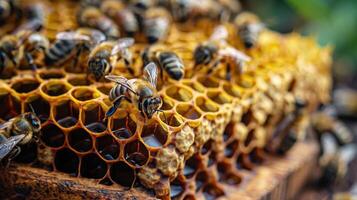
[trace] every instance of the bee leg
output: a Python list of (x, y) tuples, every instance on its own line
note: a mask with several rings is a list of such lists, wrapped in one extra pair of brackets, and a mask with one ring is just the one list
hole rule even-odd
[(227, 62), (226, 69), (226, 80), (230, 81), (231, 79), (231, 65), (228, 63)]
[(105, 121), (107, 118), (112, 116), (120, 105), (121, 101), (124, 99), (128, 100), (129, 101), (131, 100), (129, 99), (124, 95), (122, 95), (118, 97), (113, 101), (113, 106), (109, 108), (109, 109), (106, 113), (105, 117), (103, 121)]
[(17, 146), (15, 146), (13, 150), (11, 152), (8, 159), (7, 160), (5, 167), (6, 168), (8, 168), (12, 160), (18, 156), (21, 152), (21, 148)]
[(130, 64), (132, 63), (130, 62), (129, 58), (124, 57), (123, 60), (124, 58), (124, 62), (126, 67), (131, 75), (134, 75), (134, 71)]
[(218, 65), (220, 63), (220, 59), (218, 59), (210, 66), (209, 67), (207, 73), (207, 75), (211, 74)]
[(26, 54), (25, 52), (25, 55), (26, 59), (29, 64), (29, 65), (32, 69), (32, 70), (36, 71), (37, 69), (37, 67), (35, 63), (34, 64), (34, 60), (31, 54), (27, 52)]

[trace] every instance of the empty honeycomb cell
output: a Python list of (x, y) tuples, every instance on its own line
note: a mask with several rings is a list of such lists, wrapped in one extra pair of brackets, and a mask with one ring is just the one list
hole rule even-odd
[(221, 105), (223, 104), (230, 103), (232, 102), (232, 98), (224, 92), (218, 91), (208, 91), (207, 94), (208, 98), (209, 98), (216, 103)]
[(180, 131), (176, 133), (175, 138), (175, 147), (182, 153), (188, 152), (191, 146), (192, 146), (195, 140), (195, 136), (192, 128), (187, 125), (185, 125)]
[(124, 148), (124, 156), (126, 161), (134, 166), (142, 166), (146, 164), (149, 158), (149, 152), (145, 146), (144, 144), (143, 144), (139, 141), (133, 141), (131, 142), (126, 144)]
[(201, 92), (199, 93), (204, 93), (206, 89), (205, 88), (203, 85), (198, 82), (192, 81), (185, 81), (184, 84), (196, 91)]
[(219, 198), (217, 197), (221, 197), (225, 195), (223, 189), (219, 187), (215, 184), (210, 183), (205, 186), (204, 186), (203, 190), (203, 194), (206, 200), (213, 200)]
[(63, 99), (56, 103), (56, 104), (54, 107), (54, 117), (57, 123), (61, 126), (65, 128), (68, 128), (76, 125), (78, 121), (79, 115), (79, 107), (72, 101), (68, 99)]
[(146, 145), (152, 147), (160, 147), (164, 145), (167, 141), (168, 137), (168, 133), (166, 129), (165, 129), (158, 123), (154, 123), (149, 125), (144, 126), (141, 135), (141, 137)]
[(211, 139), (209, 140), (205, 143), (204, 144), (201, 149), (201, 151), (200, 151), (202, 155), (205, 155), (211, 151), (212, 147), (212, 142), (213, 142)]
[(210, 153), (208, 157), (207, 166), (211, 166), (216, 163), (217, 155), (217, 153), (213, 151), (211, 152)]
[(70, 88), (70, 86), (59, 80), (52, 79), (50, 80), (42, 85), (41, 84), (41, 88), (40, 86), (41, 91), (49, 96), (55, 97), (60, 96), (68, 92)]
[(77, 176), (79, 167), (79, 160), (78, 156), (74, 152), (67, 148), (64, 148), (57, 151), (55, 157), (55, 161), (54, 163), (57, 170), (63, 172), (70, 174), (73, 176)]
[(254, 138), (254, 129), (253, 129), (249, 131), (245, 140), (244, 141), (244, 146), (247, 147), (250, 145)]
[(189, 104), (178, 104), (176, 108), (177, 113), (178, 113), (182, 116), (188, 119), (195, 120), (200, 118), (201, 117), (201, 113), (193, 106)]
[(175, 114), (170, 112), (171, 113), (167, 112), (160, 112), (159, 115), (160, 120), (166, 124), (172, 127), (178, 127), (183, 123), (182, 119), (179, 118), (179, 116)]
[(55, 79), (61, 79), (65, 77), (65, 75), (62, 71), (58, 70), (47, 70), (45, 71), (41, 71), (39, 74), (40, 78), (44, 80)]
[(198, 155), (196, 154), (190, 157), (185, 163), (184, 169), (183, 170), (183, 174), (186, 178), (190, 178), (193, 177), (198, 170), (200, 166), (201, 161)]
[(242, 123), (246, 126), (248, 126), (253, 119), (253, 114), (251, 109), (248, 109), (247, 111), (243, 113), (241, 120)]
[(216, 106), (213, 102), (206, 98), (201, 96), (202, 97), (197, 97), (195, 100), (196, 105), (198, 106), (201, 111), (206, 112), (217, 112), (219, 110), (218, 106)]
[(225, 156), (230, 158), (234, 155), (238, 148), (239, 144), (238, 140), (233, 140), (233, 141), (227, 144), (225, 150), (224, 149), (224, 154)]
[(219, 81), (216, 80), (210, 77), (206, 76), (202, 76), (202, 77), (197, 78), (198, 82), (200, 83), (207, 88), (218, 88), (219, 86)]
[(37, 157), (37, 145), (33, 140), (32, 142), (26, 145), (22, 145), (21, 147), (21, 151), (20, 153), (15, 159), (16, 162), (25, 163), (31, 163), (35, 161)]
[(98, 86), (97, 88), (102, 94), (109, 95), (110, 90), (114, 87), (112, 86), (100, 85), (102, 86)]
[(193, 97), (193, 95), (191, 91), (185, 87), (179, 86), (172, 85), (174, 86), (170, 86), (166, 89), (165, 94), (174, 99), (178, 101), (185, 102), (186, 102), (190, 101)]
[(162, 107), (160, 108), (163, 110), (171, 110), (173, 108), (174, 104), (174, 102), (165, 97), (162, 97), (163, 103)]
[(30, 112), (31, 111), (32, 111), (29, 105), (31, 105), (39, 119), (40, 119), (42, 123), (46, 121), (49, 117), (50, 113), (50, 104), (43, 98), (39, 95), (35, 95), (31, 96), (26, 99), (25, 110)]
[(116, 163), (115, 163), (111, 166), (110, 171), (110, 176), (112, 180), (116, 183), (125, 187), (130, 187), (133, 185), (136, 178), (135, 170), (123, 161), (121, 161)]
[(119, 139), (127, 139), (134, 135), (135, 132), (137, 127), (135, 122), (132, 120), (130, 116), (126, 115), (126, 116), (118, 118), (111, 118), (111, 130), (114, 136)]
[(233, 122), (231, 122), (227, 124), (223, 133), (223, 140), (226, 142), (227, 141), (234, 136), (235, 127), (235, 123)]
[(79, 101), (86, 101), (94, 99), (99, 97), (101, 95), (97, 92), (96, 92), (92, 89), (89, 87), (81, 86), (73, 89), (71, 93), (72, 97)]
[(208, 183), (209, 179), (209, 174), (205, 171), (201, 171), (197, 173), (195, 180), (196, 191), (200, 191), (204, 185)]
[(53, 147), (59, 147), (63, 145), (65, 140), (65, 136), (63, 132), (60, 128), (53, 124), (47, 124), (47, 125), (42, 127), (41, 130), (42, 130), (41, 139), (44, 143), (46, 146)]
[(35, 79), (23, 79), (21, 80), (15, 81), (11, 86), (11, 88), (15, 90), (18, 93), (29, 93), (35, 90), (39, 87), (40, 83)]
[(72, 77), (68, 78), (67, 82), (68, 80), (68, 84), (69, 83), (73, 86), (87, 86), (92, 84), (94, 82), (92, 82), (85, 76), (78, 76), (76, 77)]
[(223, 85), (223, 87), (224, 91), (228, 94), (233, 97), (237, 97), (238, 98), (242, 96), (242, 91), (238, 86), (231, 84), (227, 84), (229, 83)]
[(158, 169), (164, 174), (168, 176), (175, 176), (177, 172), (177, 170), (179, 166), (179, 157), (175, 150), (173, 149), (167, 148), (163, 148), (159, 150), (156, 156), (156, 160)]
[(104, 177), (107, 171), (107, 164), (96, 154), (93, 153), (83, 156), (80, 165), (81, 165), (80, 169), (80, 173), (82, 177), (99, 179), (100, 178)]
[(76, 129), (71, 131), (68, 135), (68, 141), (70, 146), (74, 149), (79, 152), (87, 152), (91, 150), (92, 148), (92, 139), (89, 133), (83, 129), (82, 128), (78, 128)]
[(106, 125), (107, 124), (103, 122), (104, 114), (105, 116), (103, 109), (100, 104), (96, 103), (87, 103), (82, 107), (82, 111), (81, 120), (86, 128), (91, 131), (96, 133), (100, 133), (105, 131), (107, 129)]
[(110, 135), (106, 135), (101, 137), (96, 138), (96, 150), (104, 159), (109, 160), (115, 160), (118, 158), (120, 151), (120, 147), (119, 145), (114, 138)]
[(176, 198), (182, 195), (184, 191), (184, 186), (179, 182), (181, 181), (175, 180), (170, 183), (170, 197), (172, 198)]
[(113, 182), (107, 177), (99, 181), (99, 185), (100, 184), (104, 185), (109, 186), (113, 185)]

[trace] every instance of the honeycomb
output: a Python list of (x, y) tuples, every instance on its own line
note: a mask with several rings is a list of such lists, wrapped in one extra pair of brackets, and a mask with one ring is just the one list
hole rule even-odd
[[(167, 80), (166, 84), (161, 84), (159, 92), (163, 100), (163, 113), (159, 113), (149, 120), (145, 120), (131, 104), (124, 102), (113, 117), (103, 122), (105, 113), (111, 105), (108, 94), (114, 83), (103, 81), (86, 80), (86, 73), (74, 73), (65, 66), (56, 68), (41, 67), (34, 73), (30, 70), (15, 70), (12, 77), (3, 77), (0, 81), (0, 102), (3, 107), (0, 111), (0, 122), (4, 122), (19, 114), (30, 110), (30, 103), (42, 121), (42, 134), (39, 145), (35, 143), (22, 147), (22, 153), (15, 160), (33, 167), (45, 168), (56, 173), (65, 173), (78, 178), (94, 179), (99, 184), (125, 188), (140, 187), (153, 191), (153, 195), (159, 198), (188, 199), (204, 198), (213, 199), (224, 196), (227, 191), (238, 188), (246, 180), (247, 174), (254, 175), (253, 169), (265, 160), (265, 155), (272, 152), (266, 151), (274, 129), (294, 108), (294, 103), (297, 98), (308, 101), (308, 110), (313, 112), (319, 104), (328, 102), (331, 85), (330, 70), (331, 60), (329, 47), (319, 47), (313, 38), (303, 37), (296, 33), (284, 35), (268, 30), (262, 32), (258, 41), (258, 47), (244, 52), (253, 59), (247, 63), (248, 71), (242, 74), (235, 82), (224, 80), (224, 70), (218, 70), (211, 76), (193, 70), (194, 61), (193, 52), (197, 45), (207, 40), (215, 24), (202, 20), (196, 24), (196, 28), (192, 30), (183, 25), (172, 25), (166, 39), (154, 48), (171, 50), (181, 57), (185, 66), (185, 78), (180, 81)], [(73, 3), (61, 4), (52, 3), (53, 11), (47, 17), (44, 33), (53, 40), (57, 32), (76, 27)], [(129, 49), (134, 53), (134, 62), (135, 76), (140, 77), (142, 62), (139, 54), (145, 47), (145, 43), (137, 43)], [(228, 23), (224, 25), (229, 29), (229, 43), (239, 49), (244, 49), (235, 32), (234, 26)], [(299, 140), (304, 138), (304, 129), (309, 116), (307, 112), (299, 125)], [(121, 62), (112, 73), (131, 77)], [(65, 26), (59, 16), (66, 16)]]

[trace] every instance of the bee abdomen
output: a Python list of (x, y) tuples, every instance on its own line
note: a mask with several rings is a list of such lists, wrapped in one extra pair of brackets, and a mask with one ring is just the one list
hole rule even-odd
[(65, 60), (69, 55), (75, 47), (75, 43), (71, 41), (65, 40), (59, 40), (55, 42), (55, 43), (46, 53), (45, 58), (45, 62), (47, 65), (51, 65), (61, 60)]
[(112, 88), (109, 94), (109, 99), (112, 101), (118, 97), (122, 95), (126, 94), (127, 90), (128, 89), (120, 85), (116, 85), (116, 86)]
[(248, 26), (245, 26), (240, 29), (242, 30), (239, 30), (239, 35), (244, 44), (245, 47), (247, 48), (251, 48), (256, 44), (258, 36), (258, 34), (250, 30)]
[(172, 78), (176, 80), (180, 80), (183, 77), (184, 73), (184, 66), (179, 58), (175, 53), (169, 52), (161, 52), (159, 56), (159, 60), (160, 64), (163, 68), (169, 75)]

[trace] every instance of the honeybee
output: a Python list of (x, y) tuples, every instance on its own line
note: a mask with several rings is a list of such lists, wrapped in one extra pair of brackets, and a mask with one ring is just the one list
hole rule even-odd
[(74, 31), (65, 32), (61, 32), (56, 35), (56, 40), (45, 53), (45, 57), (44, 61), (47, 66), (56, 66), (60, 65), (69, 59), (74, 57), (72, 65), (76, 68), (80, 56), (86, 53), (89, 54), (90, 50), (97, 44), (106, 40), (105, 35), (101, 32), (97, 30), (89, 28), (79, 28), (78, 30)]
[(299, 121), (303, 114), (306, 105), (305, 101), (304, 101), (300, 99), (296, 99), (295, 104), (295, 110), (284, 118), (277, 126), (273, 132), (272, 135), (268, 148), (269, 151), (280, 154), (284, 154), (293, 147), (297, 140), (297, 133), (293, 128), (298, 121)]
[(17, 66), (16, 58), (15, 56), (17, 48), (19, 44), (19, 41), (16, 35), (4, 35), (0, 40), (0, 73), (1, 75), (5, 68), (6, 67), (12, 66), (13, 67)]
[(244, 45), (247, 49), (254, 47), (256, 44), (260, 33), (263, 29), (265, 26), (264, 24), (260, 22), (259, 18), (254, 14), (249, 12), (243, 12), (239, 14), (238, 14), (234, 20), (234, 24), (236, 25), (238, 32), (238, 34)]
[(153, 50), (150, 48), (146, 48), (143, 53), (142, 55), (143, 63), (146, 64), (152, 61), (156, 63), (160, 68), (161, 70), (161, 79), (163, 79), (163, 70), (164, 72), (165, 70), (169, 77), (175, 80), (179, 80), (183, 78), (184, 76), (184, 67), (183, 63), (181, 59), (176, 53), (169, 51), (157, 51)]
[(44, 5), (40, 3), (34, 3), (25, 9), (26, 13), (25, 11), (26, 18), (25, 23), (21, 24), (16, 30), (15, 32), (26, 30), (39, 31), (42, 29), (45, 21), (45, 10), (46, 10)]
[(156, 42), (165, 38), (168, 33), (170, 24), (170, 19), (171, 15), (168, 13), (166, 9), (157, 7), (153, 8), (147, 9), (145, 13), (144, 26), (144, 33), (149, 43), (152, 44)]
[(104, 76), (109, 74), (112, 70), (113, 66), (112, 67), (111, 59), (113, 56), (117, 56), (117, 59), (123, 59), (126, 66), (128, 70), (132, 75), (134, 73), (131, 67), (132, 61), (132, 55), (128, 48), (134, 44), (134, 38), (123, 38), (116, 41), (110, 41), (104, 42), (96, 46), (91, 52), (89, 56), (88, 65), (88, 74), (93, 74), (96, 80), (98, 80)]
[(124, 6), (120, 1), (112, 0), (107, 0), (102, 3), (101, 8), (102, 12), (112, 19), (112, 20), (118, 24), (125, 34), (129, 36), (133, 36), (139, 29), (139, 25), (137, 20), (133, 12), (129, 9), (124, 7)]
[(157, 66), (152, 62), (145, 66), (144, 70), (143, 79), (127, 79), (121, 76), (110, 75), (104, 76), (109, 80), (113, 81), (117, 84), (111, 90), (109, 94), (109, 99), (113, 102), (113, 106), (106, 112), (106, 118), (112, 116), (120, 105), (122, 100), (126, 100), (131, 103), (135, 105), (136, 107), (146, 119), (151, 119), (153, 115), (157, 112), (161, 111), (160, 109), (163, 103), (161, 98), (158, 94), (156, 88), (158, 71), (157, 70)]
[(109, 18), (102, 13), (98, 8), (92, 7), (87, 7), (82, 9), (79, 13), (78, 19), (78, 23), (82, 26), (97, 29), (104, 33), (108, 39), (115, 39), (119, 38), (120, 34), (118, 26)]
[(228, 31), (223, 25), (219, 25), (221, 26), (216, 27), (213, 32), (208, 41), (204, 43), (199, 45), (194, 51), (195, 67), (199, 65), (206, 65), (214, 61), (208, 68), (208, 74), (212, 73), (215, 68), (217, 67), (220, 62), (226, 63), (226, 79), (231, 81), (231, 74), (240, 74), (244, 71), (243, 66), (244, 68), (244, 62), (250, 61), (250, 57), (235, 48), (230, 46), (226, 41), (228, 37)]
[(21, 150), (18, 145), (24, 145), (29, 143), (34, 140), (36, 141), (39, 139), (40, 135), (41, 124), (40, 120), (33, 111), (31, 112), (24, 113), (16, 117), (11, 119), (7, 122), (1, 125), (0, 126), (0, 161), (1, 161), (8, 156), (8, 161), (14, 158), (19, 154)]
[(21, 11), (18, 0), (1, 0), (0, 3), (0, 26), (4, 25), (10, 17), (14, 14), (16, 15), (16, 19), (19, 20), (21, 17)]

